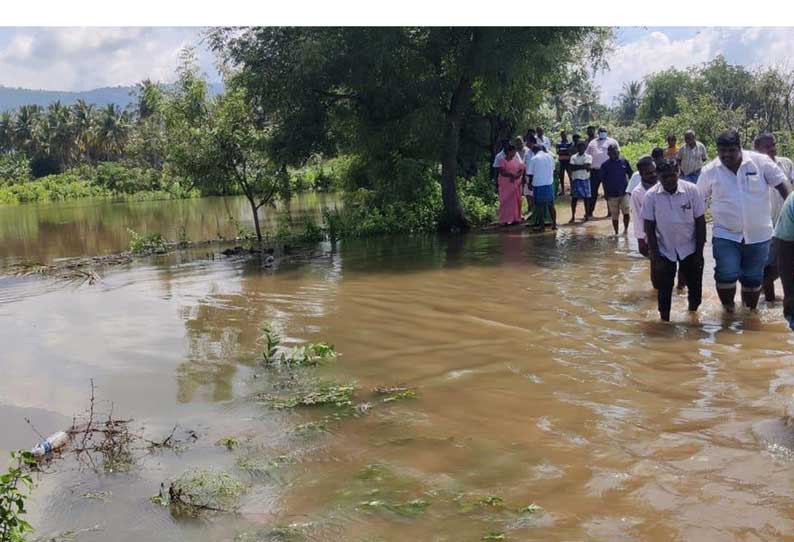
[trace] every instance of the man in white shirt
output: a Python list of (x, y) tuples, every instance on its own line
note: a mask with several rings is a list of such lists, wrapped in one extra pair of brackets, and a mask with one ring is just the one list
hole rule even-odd
[(785, 176), (779, 167), (768, 157), (756, 152), (742, 150), (739, 134), (732, 129), (717, 136), (718, 158), (707, 164), (702, 170), (697, 186), (705, 201), (710, 203), (713, 225), (712, 248), (715, 261), (715, 280), (719, 297), (727, 312), (733, 312), (737, 280), (742, 284), (741, 295), (744, 305), (750, 309), (755, 309), (759, 298), (773, 230), (770, 209), (769, 187), (775, 188), (784, 199), (790, 193)]
[[(784, 174), (786, 178), (785, 182), (790, 190), (794, 189), (794, 164), (790, 159), (776, 156), (776, 140), (774, 134), (766, 132), (758, 135), (753, 142), (755, 151), (765, 155), (775, 162)], [(776, 298), (774, 282), (778, 277), (776, 252), (774, 244), (770, 244), (769, 254), (764, 272), (764, 278), (763, 289), (766, 302), (773, 302)], [(776, 189), (770, 188), (770, 210), (773, 228), (777, 223), (784, 201)]]
[(553, 153), (553, 149), (550, 140), (544, 133), (544, 129), (541, 127), (537, 127), (535, 132), (536, 134), (537, 143), (544, 146), (546, 151), (549, 153)]
[(708, 159), (705, 146), (700, 142), (696, 140), (696, 136), (694, 131), (690, 129), (684, 133), (685, 144), (678, 149), (677, 156), (677, 160), (681, 168), (682, 178), (690, 182), (697, 184), (702, 168)]
[[(656, 184), (658, 180), (656, 163), (651, 156), (644, 156), (636, 163), (637, 174), (641, 182), (630, 192), (630, 204), (631, 214), (634, 219), (634, 235), (638, 242), (638, 249), (641, 254), (647, 258), (651, 258), (646, 238), (643, 215), (643, 205), (646, 192)], [(658, 290), (653, 260), (651, 260), (650, 270), (651, 278), (651, 282), (654, 288)]]
[(533, 149), (534, 155), (527, 165), (526, 172), (529, 183), (532, 187), (534, 199), (535, 231), (541, 232), (545, 231), (545, 218), (547, 209), (552, 221), (552, 230), (556, 230), (556, 212), (554, 206), (554, 190), (553, 186), (554, 160), (552, 156), (544, 150), (543, 146), (538, 142)]
[(609, 159), (608, 152), (609, 147), (613, 145), (617, 147), (619, 152), (620, 150), (618, 142), (612, 138), (608, 137), (608, 133), (605, 127), (598, 128), (598, 136), (589, 143), (585, 152), (592, 157), (592, 162), (590, 171), (591, 193), (591, 198), (589, 202), (587, 217), (592, 219), (594, 210), (598, 197), (598, 190), (602, 181), (602, 177), (600, 169), (603, 163)]

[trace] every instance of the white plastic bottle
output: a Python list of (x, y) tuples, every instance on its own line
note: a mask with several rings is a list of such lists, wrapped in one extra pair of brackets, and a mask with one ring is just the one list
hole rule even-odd
[(46, 455), (60, 448), (68, 442), (69, 438), (67, 433), (61, 431), (51, 435), (31, 450), (31, 452), (34, 456), (39, 457)]

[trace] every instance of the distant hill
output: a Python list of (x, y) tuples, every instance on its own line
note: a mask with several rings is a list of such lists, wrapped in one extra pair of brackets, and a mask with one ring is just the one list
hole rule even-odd
[[(58, 100), (65, 105), (71, 105), (81, 98), (88, 103), (100, 106), (112, 103), (124, 108), (128, 105), (133, 103), (135, 99), (133, 94), (135, 90), (135, 86), (104, 87), (91, 90), (74, 92), (62, 91), (37, 90), (0, 86), (0, 111), (5, 111), (15, 109), (23, 105), (39, 105), (45, 107)], [(224, 86), (220, 83), (210, 85), (210, 94), (214, 95), (222, 92)]]

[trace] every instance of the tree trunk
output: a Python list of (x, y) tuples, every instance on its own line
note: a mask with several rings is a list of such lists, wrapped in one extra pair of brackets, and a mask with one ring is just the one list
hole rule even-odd
[(442, 167), (441, 177), (443, 212), (439, 226), (444, 231), (458, 230), (467, 231), (470, 227), (462, 208), (457, 192), (456, 180), (458, 171), (458, 153), (463, 113), (471, 98), (472, 90), (472, 69), (477, 53), (479, 38), (478, 30), (474, 29), (473, 39), (457, 86), (450, 100), (449, 108), (446, 113), (441, 163)]
[(262, 245), (262, 236), (260, 224), (258, 214), (258, 207), (253, 197), (253, 196), (246, 194), (246, 196), (249, 201), (252, 211), (255, 228), (258, 244)]

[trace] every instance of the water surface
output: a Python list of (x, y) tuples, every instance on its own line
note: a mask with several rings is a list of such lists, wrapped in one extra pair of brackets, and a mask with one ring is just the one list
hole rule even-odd
[[(118, 415), (135, 419), (149, 437), (166, 435), (175, 422), (201, 436), (182, 452), (146, 455), (132, 473), (97, 476), (55, 463), (36, 488), (30, 518), (41, 536), (79, 529), (77, 540), (233, 540), (241, 533), (259, 533), (259, 540), (283, 540), (267, 530), (290, 523), (309, 541), (401, 540), (478, 541), (488, 532), (504, 532), (508, 540), (567, 541), (745, 541), (793, 539), (794, 465), (786, 451), (759, 440), (752, 428), (782, 415), (794, 390), (793, 342), (777, 307), (762, 304), (758, 312), (724, 316), (713, 291), (712, 260), (707, 256), (703, 306), (696, 316), (687, 315), (685, 296), (676, 295), (671, 324), (659, 323), (646, 265), (631, 240), (608, 237), (609, 223), (599, 222), (540, 236), (517, 232), (369, 240), (317, 246), (318, 257), (287, 262), (268, 270), (243, 259), (209, 259), (198, 253), (156, 258), (111, 271), (97, 285), (66, 285), (39, 278), (1, 278), (0, 311), (0, 450), (32, 445), (36, 438), (23, 419), (28, 416), (43, 433), (63, 428), (86, 407), (90, 377)], [(270, 377), (260, 363), (262, 323), (273, 322), (291, 346), (306, 341), (331, 341), (342, 355), (328, 367), (317, 370), (324, 378), (357, 382), (362, 400), (371, 400), (376, 385), (403, 383), (417, 390), (419, 399), (379, 405), (365, 416), (344, 418), (313, 438), (290, 434), (296, 425), (321, 418), (325, 411), (275, 411), (250, 399)], [(147, 500), (165, 482), (189, 467), (210, 465), (231, 472), (250, 485), (239, 514), (198, 521), (179, 520)], [(256, 477), (237, 466), (242, 457), (275, 458), (286, 454), (291, 462)], [(363, 504), (372, 502), (403, 503), (418, 498), (431, 504), (414, 518)], [(520, 515), (497, 507), (471, 504), (494, 495), (514, 510), (536, 502), (543, 511)], [(214, 443), (225, 435), (237, 437), (244, 446), (231, 452)], [(4, 245), (6, 258), (21, 255)], [(106, 491), (104, 500), (84, 497)]]

